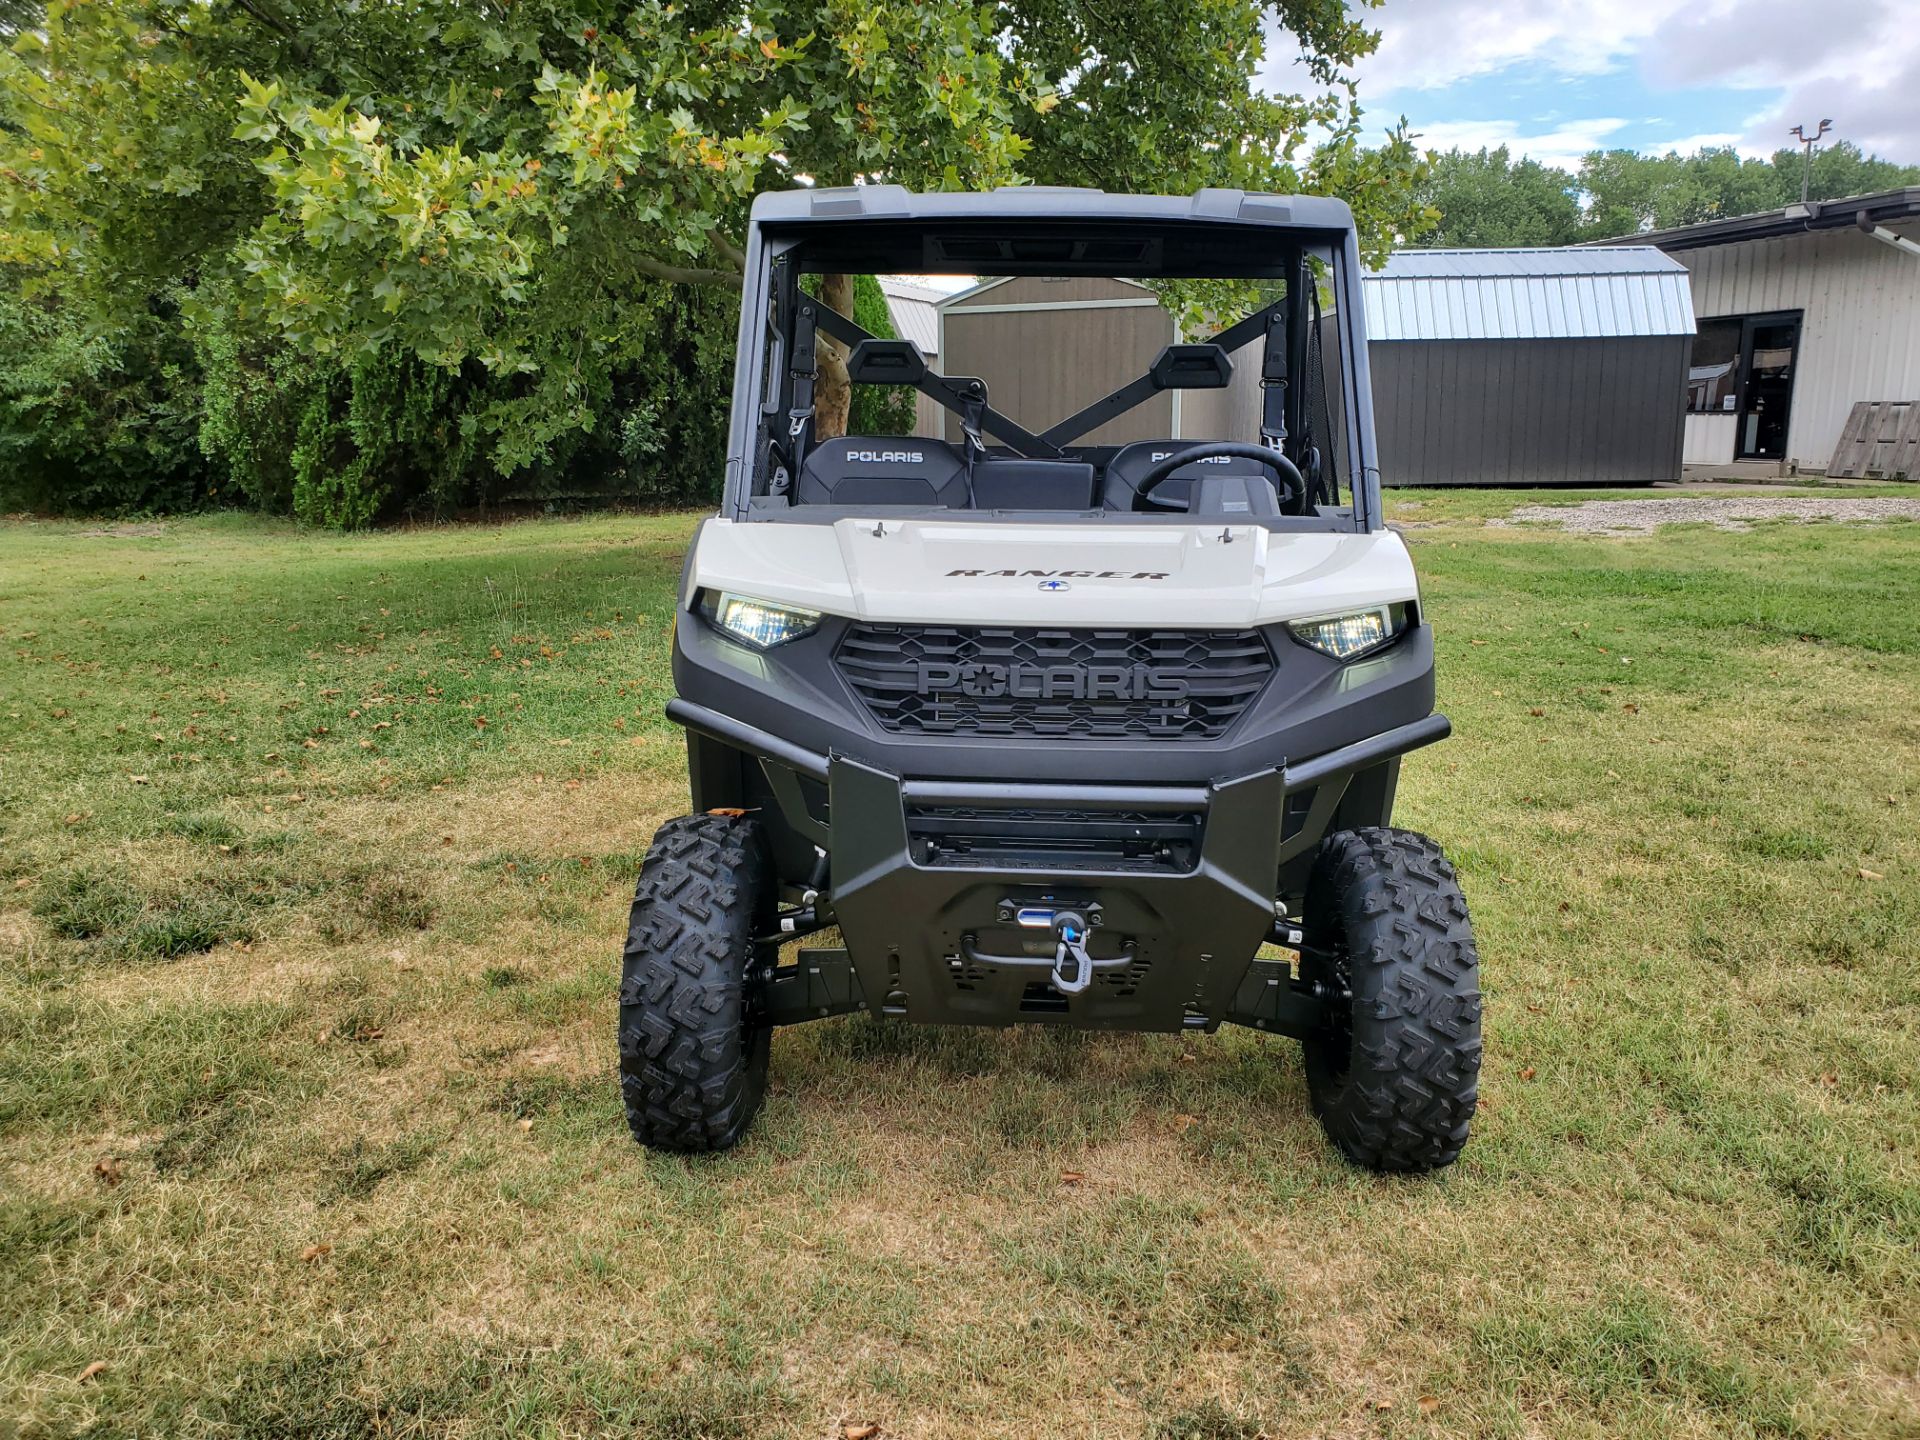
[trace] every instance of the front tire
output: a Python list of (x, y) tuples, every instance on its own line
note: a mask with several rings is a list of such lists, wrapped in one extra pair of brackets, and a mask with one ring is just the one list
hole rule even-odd
[(1481, 1051), (1481, 1002), (1471, 921), (1453, 869), (1436, 843), (1414, 832), (1369, 827), (1329, 835), (1316, 858), (1306, 893), (1302, 978), (1322, 984), (1330, 998), (1328, 1025), (1303, 1043), (1311, 1104), (1333, 1144), (1353, 1163), (1382, 1172), (1426, 1172), (1449, 1165), (1465, 1146), (1476, 1103)]
[(622, 1096), (634, 1139), (650, 1147), (681, 1152), (724, 1150), (738, 1143), (763, 1102), (767, 1082), (771, 1027), (762, 1016), (761, 991), (774, 960), (753, 942), (772, 927), (776, 893), (767, 843), (759, 823), (742, 817), (709, 814), (672, 819), (658, 829), (641, 868), (623, 960), (618, 1033)]

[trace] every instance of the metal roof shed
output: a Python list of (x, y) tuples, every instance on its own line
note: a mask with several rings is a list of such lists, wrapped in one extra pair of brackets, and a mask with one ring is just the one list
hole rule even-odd
[(1391, 485), (1619, 485), (1675, 479), (1680, 475), (1687, 374), (1695, 325), (1686, 269), (1651, 246), (1604, 249), (1405, 250), (1362, 281), (1383, 483)]

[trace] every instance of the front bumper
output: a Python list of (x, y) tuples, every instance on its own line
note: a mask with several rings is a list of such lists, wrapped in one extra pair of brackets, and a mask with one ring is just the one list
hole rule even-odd
[[(1435, 714), (1308, 760), (1199, 785), (984, 782), (907, 778), (845, 755), (821, 755), (684, 700), (674, 700), (667, 713), (689, 729), (760, 759), (791, 826), (814, 826), (832, 851), (829, 909), (842, 934), (853, 980), (833, 1009), (856, 1008), (924, 1023), (995, 1024), (1031, 1021), (1138, 1030), (1212, 1029), (1226, 1019), (1285, 1028), (1285, 968), (1254, 957), (1275, 929), (1276, 876), (1323, 836), (1352, 776), (1447, 735), (1447, 719)], [(1054, 936), (1021, 918), (1070, 910), (1090, 918), (1094, 980), (1080, 994), (1063, 995), (1051, 983)], [(826, 824), (809, 807), (796, 777), (825, 784)]]

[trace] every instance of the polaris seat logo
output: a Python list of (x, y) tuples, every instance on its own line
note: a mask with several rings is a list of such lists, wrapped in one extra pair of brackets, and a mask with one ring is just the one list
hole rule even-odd
[(880, 464), (885, 463), (920, 464), (924, 462), (924, 453), (919, 451), (887, 450), (852, 450), (844, 457), (851, 462)]
[[(1226, 465), (1233, 464), (1236, 457), (1224, 456), (1205, 456), (1188, 463), (1199, 464)], [(1169, 458), (1177, 452), (1167, 451), (1157, 451), (1151, 452), (1149, 464), (1156, 463)]]
[(1172, 702), (1186, 699), (1191, 691), (1187, 680), (1176, 671), (1137, 664), (1101, 666), (977, 663), (920, 663), (916, 668), (916, 691), (922, 695), (960, 694), (972, 698), (1005, 698), (1051, 700), (1145, 700)]

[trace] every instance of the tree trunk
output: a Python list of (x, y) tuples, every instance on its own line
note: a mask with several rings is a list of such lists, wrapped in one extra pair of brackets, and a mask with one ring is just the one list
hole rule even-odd
[[(816, 350), (817, 376), (815, 385), (813, 434), (816, 440), (839, 437), (847, 433), (851, 388), (847, 367), (848, 349), (822, 332), (817, 335)], [(854, 277), (844, 274), (825, 274), (821, 276), (820, 299), (827, 307), (850, 319), (854, 316)]]

